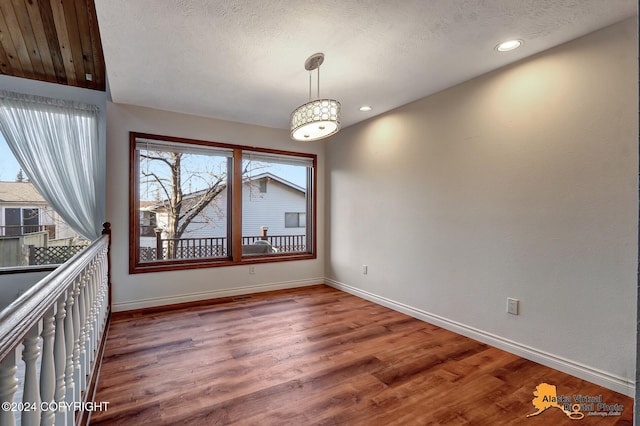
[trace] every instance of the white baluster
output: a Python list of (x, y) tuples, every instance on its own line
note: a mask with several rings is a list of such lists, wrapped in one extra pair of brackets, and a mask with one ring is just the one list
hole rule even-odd
[(96, 310), (95, 301), (96, 287), (97, 261), (95, 258), (91, 264), (87, 287), (88, 289), (87, 295), (88, 301), (88, 317), (87, 321), (88, 325), (87, 342), (88, 365), (90, 366), (90, 371), (93, 371), (93, 368), (95, 359), (96, 337)]
[[(54, 401), (55, 385), (54, 345), (54, 336), (55, 332), (54, 317), (54, 306), (52, 305), (47, 311), (43, 317), (42, 342), (42, 354), (40, 374), (40, 396), (42, 402), (49, 404)], [(53, 425), (55, 413), (53, 410), (48, 409), (42, 412), (40, 425), (44, 426)]]
[[(75, 304), (75, 285), (77, 285), (77, 278), (67, 291), (67, 298), (66, 302), (67, 312), (65, 319), (65, 350), (66, 354), (65, 381), (66, 392), (65, 401), (71, 403), (77, 400), (75, 397), (76, 393), (76, 389), (74, 380), (75, 372), (74, 356), (76, 328), (75, 327), (74, 318), (76, 309)], [(73, 410), (67, 410), (67, 424), (73, 424)]]
[(100, 320), (99, 322), (101, 333), (100, 339), (101, 338), (105, 328), (106, 317), (107, 311), (107, 305), (106, 301), (108, 290), (108, 272), (107, 253), (106, 249), (102, 252), (101, 261), (101, 275), (99, 296), (100, 316)]
[(67, 362), (66, 349), (65, 324), (66, 313), (65, 304), (65, 299), (67, 296), (67, 292), (64, 292), (57, 301), (55, 318), (56, 322), (55, 331), (54, 356), (56, 385), (54, 397), (59, 407), (55, 414), (55, 425), (64, 425), (66, 420), (64, 405), (66, 393), (65, 376), (65, 371)]
[(74, 397), (74, 401), (81, 401), (82, 383), (81, 377), (83, 377), (83, 372), (81, 368), (80, 355), (80, 340), (81, 332), (80, 311), (81, 307), (80, 291), (81, 277), (79, 276), (74, 286), (73, 324), (74, 336), (73, 361), (73, 379), (75, 388)]
[(94, 305), (95, 303), (96, 338), (96, 352), (99, 348), (102, 336), (103, 328), (102, 317), (103, 319), (102, 298), (103, 276), (104, 264), (102, 252), (98, 258), (96, 276), (95, 298)]
[(87, 354), (86, 350), (87, 334), (87, 272), (85, 269), (82, 273), (82, 279), (80, 283), (80, 291), (78, 299), (79, 307), (80, 334), (79, 339), (79, 352), (80, 373), (78, 385), (83, 392), (86, 388), (87, 380), (86, 380), (88, 369)]
[(103, 255), (103, 272), (102, 293), (103, 317), (103, 321), (106, 326), (108, 310), (109, 298), (109, 263), (108, 250), (106, 246)]
[[(100, 294), (98, 297), (98, 303), (100, 307), (100, 319), (98, 323), (100, 330), (100, 339), (101, 341), (106, 327), (107, 319), (107, 303), (108, 291), (109, 291), (106, 278), (101, 281), (100, 288)], [(102, 269), (106, 268), (106, 264), (104, 264)]]
[[(12, 404), (14, 395), (18, 388), (18, 381), (16, 377), (17, 368), (16, 361), (16, 353), (13, 349), (0, 364), (0, 403), (5, 404), (7, 403)], [(0, 425), (15, 426), (15, 415), (14, 411), (2, 409), (0, 412)]]
[(22, 425), (35, 426), (40, 425), (40, 398), (38, 390), (37, 360), (40, 354), (40, 349), (39, 345), (40, 341), (38, 324), (36, 324), (27, 334), (23, 342), (24, 348), (22, 355), (25, 365), (25, 379), (23, 393), (23, 402), (26, 407), (22, 414)]
[(99, 347), (99, 343), (101, 340), (103, 328), (102, 325), (103, 312), (102, 301), (102, 297), (104, 282), (104, 270), (105, 266), (104, 257), (102, 253), (99, 258), (96, 285), (96, 299), (97, 315), (96, 319), (98, 332), (97, 339), (97, 347)]
[(102, 254), (98, 259), (97, 265), (96, 276), (95, 285), (96, 283), (95, 292), (95, 298), (94, 302), (95, 310), (95, 317), (96, 339), (96, 352), (99, 348), (99, 345), (102, 337), (102, 333), (103, 329), (102, 322), (103, 313), (102, 304), (102, 299), (103, 267)]
[(92, 292), (93, 282), (94, 260), (88, 268), (87, 273), (85, 293), (86, 307), (85, 343), (86, 353), (85, 355), (86, 359), (86, 365), (88, 374), (86, 380), (88, 381), (89, 376), (91, 375), (93, 364), (93, 351), (94, 346), (93, 339), (94, 335), (93, 324), (93, 313)]

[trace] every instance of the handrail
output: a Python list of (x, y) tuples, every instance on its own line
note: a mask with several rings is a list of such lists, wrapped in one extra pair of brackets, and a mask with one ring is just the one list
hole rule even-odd
[[(28, 425), (77, 424), (89, 424), (91, 409), (83, 408), (94, 399), (109, 324), (111, 295), (110, 246), (110, 223), (105, 223), (102, 235), (89, 246), (37, 283), (12, 303), (0, 312), (0, 401), (4, 406), (13, 407), (14, 394), (24, 402), (17, 406), (23, 408), (0, 411), (0, 424), (12, 426), (18, 421)], [(17, 362), (20, 355), (23, 362)]]
[(0, 312), (0, 361), (4, 358), (26, 335), (31, 328), (46, 312), (82, 272), (101, 251), (108, 247), (109, 241), (109, 235), (102, 235), (83, 251), (77, 254), (66, 263), (59, 267), (28, 290), (8, 306)]

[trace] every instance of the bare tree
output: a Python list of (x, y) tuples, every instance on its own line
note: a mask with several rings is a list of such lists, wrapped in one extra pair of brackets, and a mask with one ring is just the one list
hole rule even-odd
[[(185, 170), (184, 162), (188, 155), (180, 152), (157, 152), (145, 151), (140, 154), (141, 163), (146, 162), (147, 167), (141, 167), (141, 174), (149, 182), (155, 183), (157, 190), (160, 194), (160, 203), (167, 212), (166, 238), (169, 242), (168, 247), (168, 255), (173, 258), (176, 254), (176, 247), (175, 240), (180, 239), (192, 221), (226, 189), (226, 172), (215, 173), (211, 171), (201, 171)], [(205, 189), (190, 194), (185, 188), (190, 180), (198, 180), (204, 185)], [(149, 162), (157, 163), (154, 167), (148, 167)]]

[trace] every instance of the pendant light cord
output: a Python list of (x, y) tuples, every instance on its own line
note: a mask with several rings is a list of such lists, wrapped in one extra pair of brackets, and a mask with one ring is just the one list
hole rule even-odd
[[(319, 91), (320, 89), (320, 68), (318, 65), (317, 70), (317, 94), (316, 99), (320, 99)], [(309, 73), (309, 101), (313, 100), (312, 99), (312, 70), (310, 70)]]

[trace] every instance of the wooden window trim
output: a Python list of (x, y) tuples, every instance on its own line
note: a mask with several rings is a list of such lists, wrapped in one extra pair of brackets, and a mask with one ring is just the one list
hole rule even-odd
[[(129, 236), (129, 274), (206, 268), (315, 259), (317, 255), (317, 155), (313, 154), (240, 145), (136, 132), (130, 132), (129, 137)], [(154, 139), (163, 141), (192, 144), (233, 150), (231, 178), (227, 180), (228, 193), (233, 195), (227, 197), (231, 214), (227, 214), (229, 250), (230, 256), (225, 258), (186, 259), (166, 261), (140, 262), (140, 236), (139, 161), (136, 145), (136, 138)], [(307, 200), (307, 215), (311, 214), (311, 220), (307, 216), (307, 239), (311, 252), (288, 254), (271, 254), (242, 256), (242, 155), (243, 151), (261, 152), (270, 154), (311, 158), (314, 163), (308, 189), (313, 193)]]

